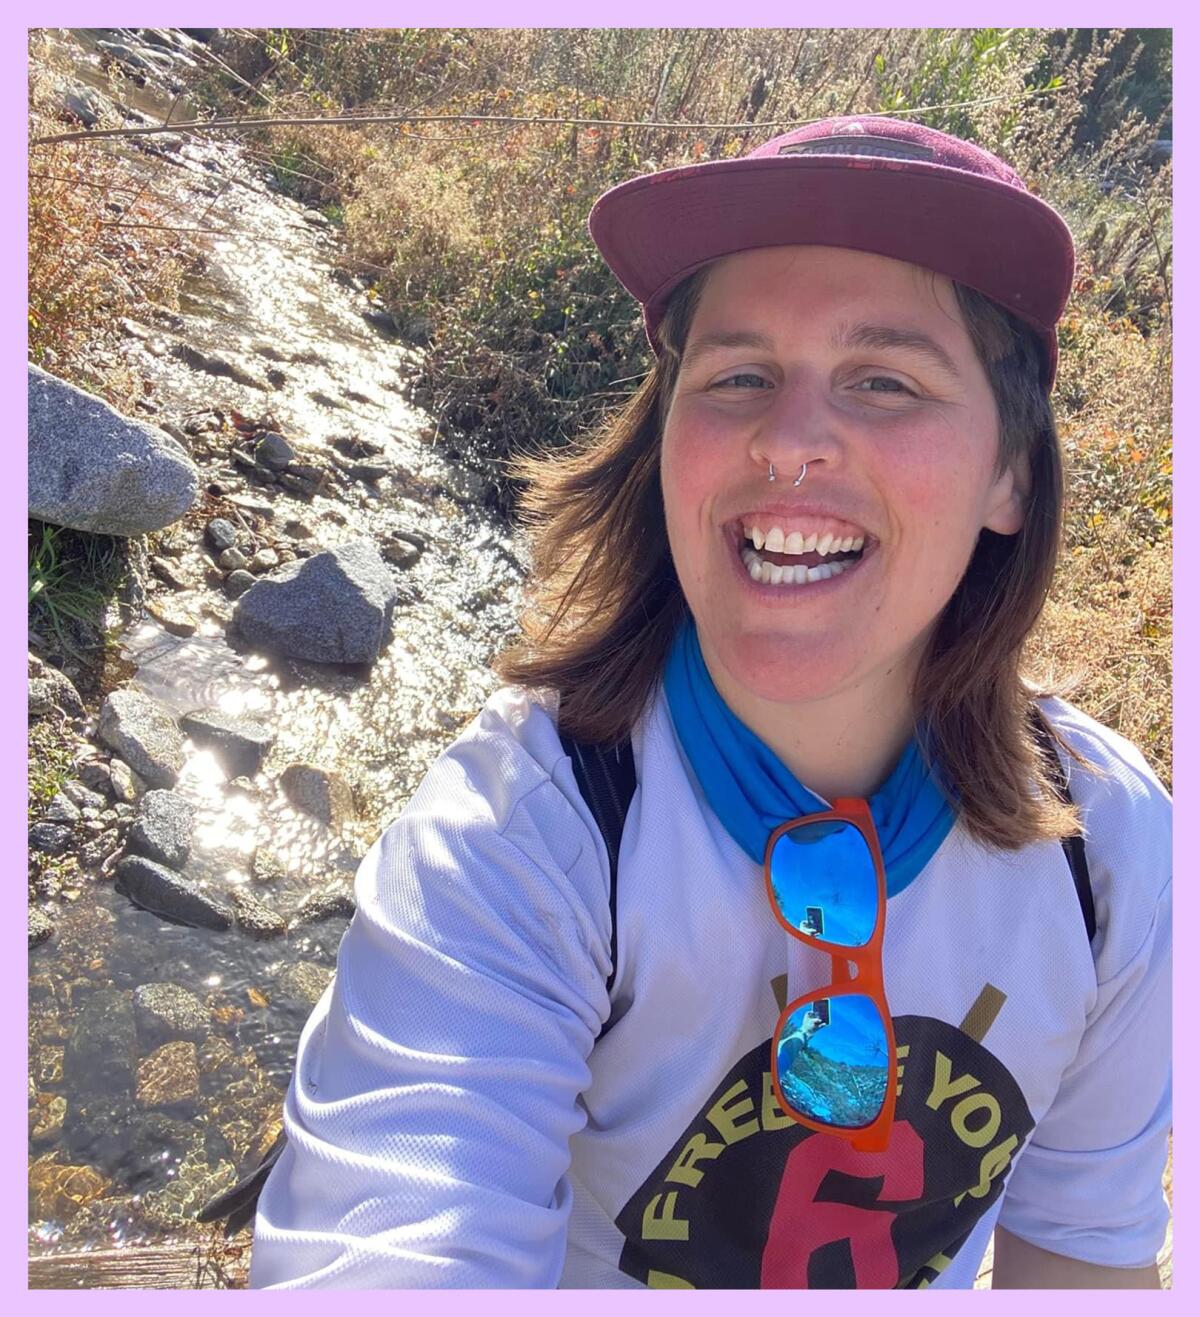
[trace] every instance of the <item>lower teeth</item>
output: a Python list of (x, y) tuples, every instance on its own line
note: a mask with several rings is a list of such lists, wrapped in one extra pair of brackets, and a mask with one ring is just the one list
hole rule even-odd
[(824, 563), (810, 568), (800, 565), (782, 566), (765, 561), (751, 548), (747, 547), (742, 550), (741, 556), (751, 578), (757, 582), (774, 585), (787, 584), (806, 584), (828, 579), (842, 573), (859, 559), (841, 560)]

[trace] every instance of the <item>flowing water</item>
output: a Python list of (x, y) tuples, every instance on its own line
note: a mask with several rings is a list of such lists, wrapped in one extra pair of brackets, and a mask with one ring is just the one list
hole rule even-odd
[[(198, 619), (194, 635), (179, 637), (145, 615), (119, 637), (127, 679), (179, 714), (204, 707), (268, 720), (278, 739), (256, 779), (229, 784), (210, 754), (190, 744), (178, 788), (197, 808), (197, 828), (185, 873), (224, 899), (241, 884), (286, 916), (312, 888), (349, 880), (367, 847), (408, 798), (428, 765), (495, 686), (487, 664), (512, 624), (522, 571), (507, 531), (482, 509), (477, 475), (454, 469), (431, 440), (432, 420), (401, 396), (419, 361), (414, 351), (381, 335), (363, 318), (370, 305), (363, 289), (334, 277), (335, 239), (297, 204), (268, 188), (263, 171), (234, 144), (215, 135), (141, 148), (117, 145), (130, 171), (177, 203), (180, 226), (219, 230), (198, 237), (204, 267), (186, 281), (178, 312), (133, 326), (120, 351), (158, 409), (153, 419), (184, 426), (214, 408), (264, 420), (318, 463), (336, 438), (367, 440), (394, 474), (374, 486), (355, 482), (308, 498), (233, 478), (217, 458), (197, 458), (203, 477), (233, 492), (245, 525), (260, 527), (254, 542), (326, 547), (360, 534), (381, 542), (395, 529), (418, 532), (427, 549), (399, 578), (401, 594), (385, 651), (370, 669), (331, 668), (271, 658), (226, 641), (229, 606), (219, 585), (203, 583), (202, 525), (230, 505), (212, 498), (176, 529), (179, 567), (195, 581), (176, 596)], [(333, 963), (345, 918), (299, 926), (281, 938), (255, 940), (236, 927), (222, 933), (173, 925), (135, 907), (100, 873), (84, 873), (74, 902), (61, 907), (54, 938), (31, 951), (31, 1260), (101, 1249), (172, 1246), (209, 1235), (190, 1218), (209, 1194), (229, 1185), (271, 1139), (301, 1025)], [(178, 984), (201, 1001), (208, 1017), (193, 1063), (159, 1077), (158, 1095), (144, 1072), (122, 1092), (97, 1096), (62, 1060), (83, 1009), (100, 994), (157, 983)], [(338, 773), (353, 785), (358, 815), (335, 830), (290, 807), (276, 781), (284, 766), (299, 760)], [(55, 43), (75, 82), (103, 86), (91, 35), (60, 33)], [(179, 343), (233, 365), (244, 381), (191, 368), (178, 354)], [(83, 1264), (54, 1271), (55, 1285), (108, 1283)], [(135, 108), (162, 120), (172, 98), (143, 88)], [(143, 1067), (149, 1047), (139, 1040), (137, 1064)]]

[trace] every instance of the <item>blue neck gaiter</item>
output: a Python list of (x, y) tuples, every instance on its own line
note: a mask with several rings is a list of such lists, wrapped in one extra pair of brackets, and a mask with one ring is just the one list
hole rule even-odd
[[(787, 820), (828, 808), (802, 785), (776, 754), (734, 715), (714, 685), (701, 651), (694, 620), (689, 616), (676, 637), (665, 668), (664, 683), (674, 728), (711, 808), (743, 851), (758, 864), (763, 863), (767, 841), (774, 828)], [(888, 896), (894, 896), (914, 880), (953, 827), (954, 812), (924, 762), (914, 739), (910, 741), (890, 776), (868, 802), (878, 834), (886, 871)]]

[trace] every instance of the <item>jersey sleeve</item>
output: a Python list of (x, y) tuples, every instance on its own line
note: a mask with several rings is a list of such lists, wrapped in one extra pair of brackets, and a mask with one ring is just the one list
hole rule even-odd
[(1171, 1121), (1171, 831), (1169, 798), (1136, 749), (1108, 733), (1106, 746), (1085, 735), (1075, 745), (1105, 770), (1098, 778), (1072, 767), (1071, 790), (1081, 809), (1099, 928), (1093, 946), (1097, 970), (1096, 993), (1075, 1058), (1065, 1071), (1055, 1098), (1014, 1167), (998, 1222), (1018, 1237), (1046, 1250), (1094, 1264), (1129, 1268), (1152, 1265), (1164, 1240), (1169, 1214), (1162, 1187)]
[(555, 1287), (562, 1271), (571, 1201), (568, 1141), (586, 1120), (579, 1094), (589, 1083), (588, 1055), (609, 1007), (605, 986), (609, 956), (606, 865), (601, 868), (594, 825), (579, 803), (565, 755), (556, 769), (536, 763), (510, 738), (495, 736), (462, 740), (437, 762), (412, 800), (363, 860), (357, 880), (358, 908), (340, 947), (336, 977), (304, 1029), (284, 1112), (288, 1144), (259, 1201), (251, 1274), (253, 1287), (452, 1288)]

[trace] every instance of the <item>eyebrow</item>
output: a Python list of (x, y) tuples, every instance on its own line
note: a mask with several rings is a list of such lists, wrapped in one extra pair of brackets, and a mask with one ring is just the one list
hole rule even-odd
[[(888, 325), (861, 322), (854, 324), (844, 323), (838, 326), (831, 340), (833, 347), (841, 349), (864, 348), (905, 350), (916, 354), (955, 379), (961, 379), (961, 373), (950, 354), (935, 340), (921, 331)], [(721, 349), (751, 348), (769, 351), (775, 346), (769, 337), (754, 331), (723, 331), (717, 330), (689, 339), (683, 358), (689, 363), (704, 354)]]
[(955, 379), (960, 379), (960, 372), (951, 355), (935, 340), (921, 331), (893, 326), (859, 322), (853, 325), (841, 324), (832, 339), (834, 347), (851, 348), (899, 349), (917, 354)]

